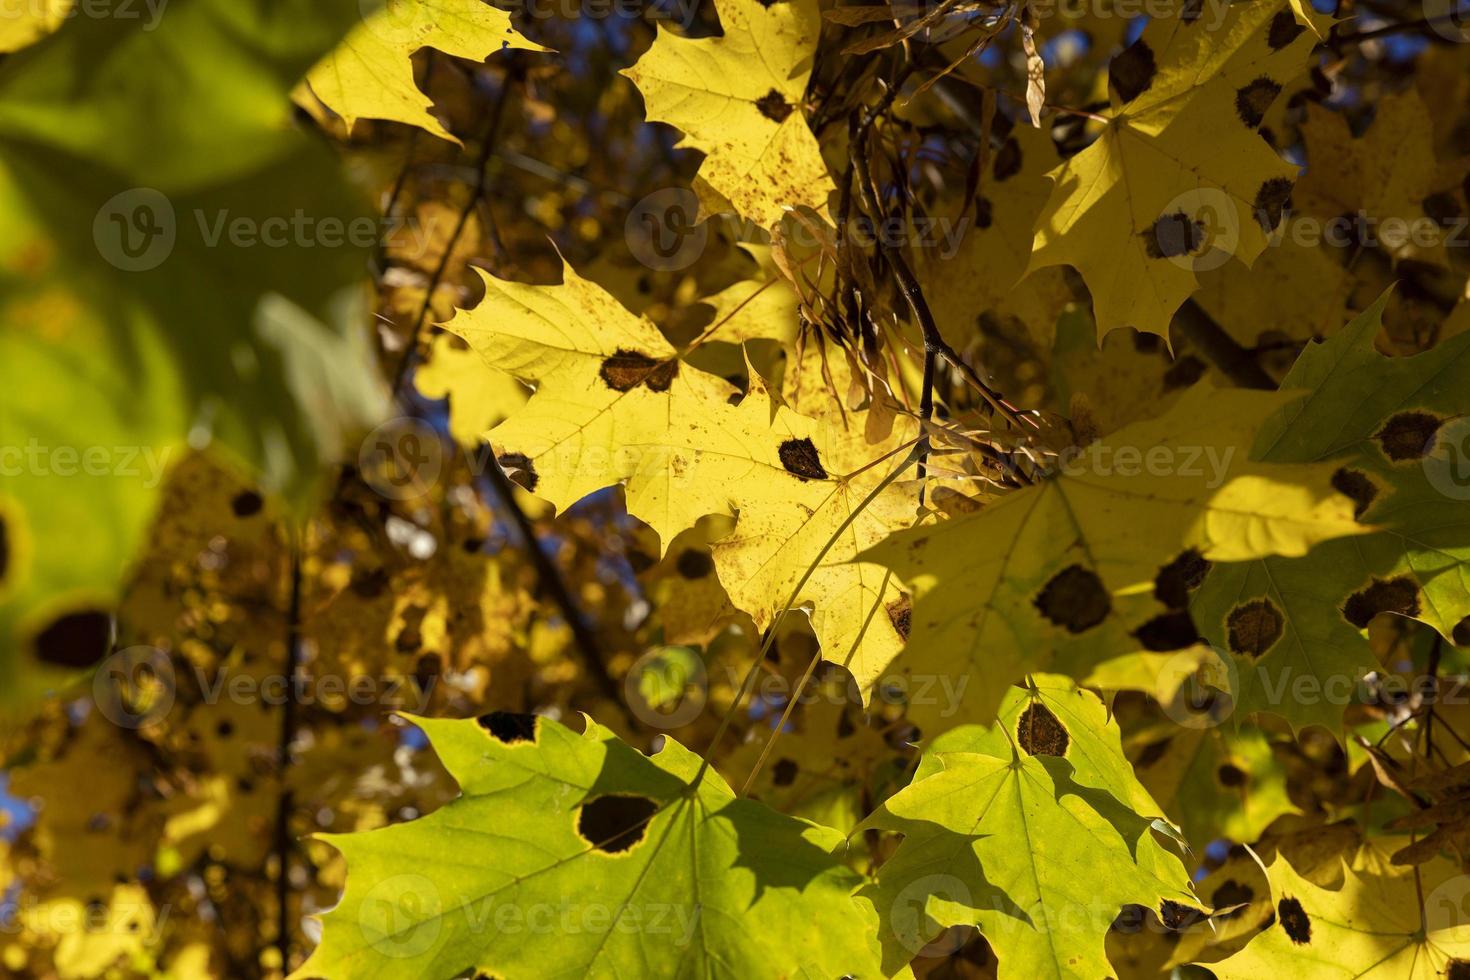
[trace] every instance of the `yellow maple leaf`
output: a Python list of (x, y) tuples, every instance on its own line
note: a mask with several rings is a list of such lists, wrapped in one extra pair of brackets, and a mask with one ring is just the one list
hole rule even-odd
[(685, 133), (684, 144), (706, 152), (698, 176), (741, 214), (767, 229), (781, 218), (785, 208), (803, 204), (823, 211), (833, 186), (818, 145), (801, 110), (821, 22), (815, 0), (762, 4), (754, 0), (715, 0), (724, 36), (689, 40), (662, 31), (640, 62), (622, 72), (643, 92), (649, 119), (669, 123)]
[(305, 82), (320, 101), (343, 118), (349, 130), (360, 117), (391, 120), (417, 126), (438, 137), (458, 142), (428, 111), (429, 99), (415, 84), (411, 55), (422, 47), (430, 47), (453, 56), (481, 60), (502, 49), (547, 50), (515, 32), (507, 13), (479, 0), (391, 0), (386, 6), (367, 17), (347, 35), (335, 50), (309, 71)]
[(1111, 62), (1109, 72), (1115, 105), (1102, 115), (1106, 127), (1094, 143), (1052, 171), (1052, 194), (1038, 220), (1030, 269), (1067, 263), (1077, 268), (1092, 291), (1100, 338), (1113, 329), (1129, 325), (1167, 338), (1171, 316), (1196, 287), (1195, 261), (1227, 253), (1250, 265), (1266, 244), (1266, 232), (1278, 222), (1296, 171), (1257, 134), (1258, 125), (1285, 83), (1305, 69), (1314, 40), (1282, 2), (1259, 0), (1232, 7), (1217, 31), (1209, 32), (1203, 19), (1162, 21)]
[(1296, 872), (1285, 857), (1278, 856), (1267, 870), (1276, 914), (1269, 926), (1240, 951), (1209, 968), (1222, 980), (1278, 975), (1284, 972), (1300, 978), (1363, 978), (1367, 980), (1419, 980), (1459, 976), (1470, 953), (1470, 921), (1466, 921), (1463, 902), (1470, 888), (1456, 866), (1444, 860), (1417, 869), (1395, 868), (1377, 862), (1358, 860), (1345, 869), (1341, 889), (1324, 889)]
[[(1063, 460), (1056, 474), (957, 520), (897, 534), (858, 557), (892, 567), (914, 592), (912, 640), (895, 667), (916, 685), (926, 678), (967, 678), (966, 689), (910, 706), (918, 724), (990, 720), (1010, 684), (1030, 671), (1050, 669), (1086, 679), (1108, 661), (1146, 651), (1157, 656), (1196, 648), (1200, 638), (1185, 606), (1210, 561), (1243, 561), (1257, 554), (1303, 555), (1317, 541), (1371, 531), (1354, 520), (1352, 502), (1330, 488), (1333, 464), (1287, 465), (1254, 463), (1245, 458), (1257, 427), (1292, 395), (1193, 387), (1159, 418), (1137, 422)], [(1157, 665), (1138, 660), (1126, 671), (1113, 670), (1107, 686), (1152, 688), (1159, 680)]]

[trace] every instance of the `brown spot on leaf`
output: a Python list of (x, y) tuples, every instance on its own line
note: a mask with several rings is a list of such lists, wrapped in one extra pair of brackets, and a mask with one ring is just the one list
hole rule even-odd
[(1278, 227), (1292, 194), (1294, 183), (1289, 178), (1275, 177), (1265, 181), (1258, 190), (1253, 203), (1253, 211), (1256, 219), (1262, 230), (1268, 233)]
[(1297, 20), (1290, 9), (1282, 9), (1274, 17), (1269, 27), (1267, 38), (1268, 44), (1273, 51), (1278, 51), (1286, 47), (1299, 37), (1305, 29)]
[(1147, 744), (1140, 752), (1134, 762), (1135, 769), (1147, 769), (1157, 763), (1166, 753), (1172, 741), (1172, 737), (1166, 737)]
[(659, 361), (635, 350), (619, 348), (616, 352), (605, 359), (600, 368), (599, 374), (608, 387), (619, 392), (628, 392), (642, 383), (651, 391), (660, 392), (667, 391), (678, 372), (678, 360)]
[(1270, 599), (1263, 597), (1248, 601), (1232, 610), (1226, 620), (1228, 645), (1233, 652), (1258, 657), (1268, 651), (1283, 635), (1285, 622), (1281, 612)]
[(1144, 233), (1146, 251), (1150, 258), (1173, 258), (1196, 252), (1204, 243), (1205, 228), (1201, 222), (1195, 221), (1182, 211), (1160, 216), (1151, 228)]
[(885, 605), (885, 610), (893, 627), (902, 640), (907, 641), (910, 635), (912, 604), (910, 598), (906, 593)]
[(974, 206), (976, 226), (982, 230), (988, 229), (993, 223), (993, 204), (987, 197), (977, 196)]
[(1028, 754), (1060, 757), (1065, 755), (1070, 739), (1066, 729), (1057, 717), (1041, 702), (1033, 701), (1024, 710), (1017, 724), (1017, 737), (1021, 746)]
[(782, 758), (772, 767), (772, 781), (774, 785), (781, 787), (790, 786), (795, 780), (799, 771), (799, 764), (791, 758)]
[(1080, 633), (1101, 623), (1111, 611), (1111, 598), (1101, 580), (1094, 572), (1079, 565), (1072, 565), (1062, 570), (1049, 580), (1034, 600), (1035, 607), (1049, 620), (1073, 633)]
[(1385, 455), (1393, 462), (1421, 459), (1432, 452), (1436, 435), (1443, 421), (1427, 412), (1409, 411), (1396, 414), (1389, 418), (1374, 437), (1379, 443)]
[(537, 737), (538, 717), (533, 714), (528, 714), (496, 711), (478, 716), (477, 723), (493, 737), (506, 744), (513, 744), (519, 742), (535, 742)]
[(235, 495), (231, 502), (231, 510), (237, 518), (246, 518), (259, 513), (263, 507), (263, 500), (260, 494), (250, 490), (246, 490)]
[(1298, 900), (1292, 897), (1283, 897), (1277, 905), (1278, 922), (1295, 945), (1307, 945), (1311, 938), (1311, 923), (1305, 911)]
[(1188, 605), (1188, 593), (1199, 587), (1212, 564), (1204, 559), (1198, 550), (1192, 548), (1183, 552), (1161, 569), (1154, 581), (1154, 593), (1156, 598), (1169, 609), (1182, 609)]
[(82, 609), (63, 614), (51, 622), (35, 636), (33, 651), (39, 660), (55, 666), (69, 668), (82, 668), (94, 665), (104, 657), (111, 643), (112, 619), (111, 614), (99, 609)]
[(714, 567), (713, 561), (709, 553), (698, 549), (684, 549), (676, 559), (675, 566), (679, 576), (689, 580), (695, 580), (704, 578), (710, 574)]
[(584, 804), (580, 808), (577, 824), (578, 833), (596, 849), (605, 853), (625, 853), (644, 838), (648, 822), (658, 810), (657, 804), (650, 798), (632, 795), (606, 795)]
[(1220, 784), (1228, 788), (1238, 788), (1244, 786), (1248, 780), (1248, 775), (1245, 771), (1230, 763), (1225, 763), (1218, 767), (1216, 774)]
[(1238, 116), (1249, 128), (1254, 129), (1259, 126), (1269, 108), (1281, 91), (1281, 86), (1267, 76), (1261, 76), (1237, 90), (1235, 104)]
[(780, 460), (787, 471), (804, 480), (826, 480), (828, 475), (820, 460), (818, 452), (810, 438), (786, 439), (780, 446), (778, 451)]
[(1470, 980), (1470, 961), (1454, 959), (1447, 964), (1446, 975), (1446, 980)]
[(1023, 165), (1023, 154), (1018, 141), (1015, 137), (1010, 137), (1005, 140), (997, 154), (992, 165), (992, 172), (994, 179), (998, 182), (1003, 182), (1018, 173)]
[(1155, 617), (1146, 622), (1133, 634), (1146, 651), (1164, 652), (1182, 649), (1192, 645), (1201, 638), (1188, 611), (1176, 610)]
[[(1222, 908), (1248, 905), (1254, 898), (1254, 890), (1248, 885), (1228, 878), (1216, 888), (1211, 897), (1211, 904), (1216, 908)], [(1237, 908), (1230, 912), (1223, 914), (1221, 918), (1232, 918), (1244, 912), (1245, 908)]]
[(1205, 918), (1205, 911), (1167, 899), (1162, 901), (1159, 910), (1159, 919), (1166, 929), (1172, 932), (1180, 932), (1201, 921)]
[(779, 92), (772, 88), (768, 93), (757, 100), (756, 105), (763, 116), (780, 124), (790, 115), (794, 108)]
[(1345, 467), (1342, 467), (1335, 471), (1331, 479), (1331, 484), (1334, 489), (1353, 500), (1355, 504), (1354, 517), (1361, 518), (1377, 495), (1377, 486), (1362, 472)]
[(1426, 197), (1422, 204), (1425, 214), (1442, 227), (1451, 227), (1465, 215), (1456, 195), (1449, 191), (1442, 191)]
[(1109, 83), (1123, 103), (1130, 102), (1149, 89), (1157, 73), (1157, 67), (1154, 54), (1146, 42), (1140, 39), (1112, 59), (1109, 65)]
[(529, 492), (534, 492), (539, 481), (539, 476), (536, 471), (533, 461), (523, 453), (514, 452), (498, 455), (497, 461), (510, 480)]
[(1345, 619), (1359, 629), (1365, 629), (1373, 618), (1380, 613), (1394, 613), (1410, 617), (1418, 615), (1420, 611), (1418, 583), (1411, 577), (1404, 575), (1385, 580), (1374, 577), (1369, 586), (1349, 596), (1341, 610)]

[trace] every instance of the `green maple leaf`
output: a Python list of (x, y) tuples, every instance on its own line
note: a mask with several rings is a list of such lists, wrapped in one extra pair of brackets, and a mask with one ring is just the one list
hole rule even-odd
[(418, 720), (461, 789), (461, 797), (413, 822), (360, 834), (326, 836), (348, 861), (348, 886), (340, 904), (325, 916), (323, 944), (295, 976), (361, 977), (448, 976), (474, 970), (500, 977), (686, 977), (879, 976), (874, 921), (852, 896), (861, 879), (830, 854), (842, 842), (841, 834), (736, 797), (712, 770), (691, 790), (699, 759), (671, 739), (657, 755), (645, 757), (590, 721), (582, 736), (549, 719), (497, 713), (474, 721)]
[[(346, 286), (364, 277), (365, 249), (295, 232), (294, 216), (374, 228), (328, 147), (292, 127), (288, 94), (295, 81), (346, 29), (351, 12), (298, 0), (282, 4), (195, 0), (173, 7), (152, 31), (96, 17), (71, 19), (53, 36), (8, 58), (0, 68), (0, 408), (0, 444), (9, 447), (0, 505), (5, 560), (0, 571), (0, 643), (9, 668), (3, 700), (10, 704), (61, 682), (102, 657), (110, 641), (109, 608), (154, 506), (163, 471), (194, 443), (209, 438), (263, 471), (266, 485), (303, 499), (325, 447), (297, 397), (306, 384), (315, 417), (329, 409), (323, 377), (349, 373), (343, 338), (320, 327)], [(263, 236), (248, 247), (232, 230)], [(82, 530), (85, 544), (61, 546)]]
[(902, 832), (906, 839), (878, 872), (878, 884), (865, 890), (882, 917), (886, 964), (891, 971), (935, 937), (943, 926), (977, 926), (999, 957), (1001, 977), (1097, 977), (1113, 975), (1104, 951), (1105, 934), (1125, 904), (1154, 908), (1166, 924), (1179, 925), (1201, 909), (1183, 864), (1152, 836), (1151, 826), (1162, 811), (1135, 778), (1121, 747), (1119, 732), (1099, 699), (1065, 678), (1041, 676), (1028, 688), (1010, 692), (994, 727), (960, 727), (941, 736), (927, 750), (910, 785), (889, 799), (859, 827)]
[(1387, 299), (1386, 295), (1338, 334), (1305, 350), (1283, 382), (1283, 390), (1307, 390), (1307, 395), (1264, 424), (1255, 451), (1261, 460), (1334, 466), (1334, 484), (1354, 498), (1362, 522), (1378, 529), (1371, 535), (1319, 545), (1303, 557), (1272, 557), (1214, 568), (1195, 597), (1191, 608), (1202, 631), (1233, 658), (1238, 672), (1237, 716), (1264, 710), (1284, 717), (1297, 727), (1317, 723), (1337, 732), (1352, 685), (1377, 663), (1365, 636), (1369, 620), (1380, 611), (1419, 619), (1451, 639), (1462, 639), (1470, 611), (1470, 475), (1465, 463), (1470, 434), (1464, 415), (1470, 379), (1470, 335), (1459, 335), (1416, 357), (1387, 358), (1372, 347)]

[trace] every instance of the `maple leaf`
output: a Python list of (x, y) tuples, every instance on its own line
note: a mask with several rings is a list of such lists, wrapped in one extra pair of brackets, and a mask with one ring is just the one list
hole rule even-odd
[(391, 0), (383, 7), (367, 15), (336, 48), (307, 74), (305, 81), (314, 95), (345, 120), (349, 133), (359, 118), (392, 120), (419, 127), (440, 138), (458, 142), (428, 110), (427, 96), (415, 85), (411, 54), (424, 47), (432, 48), (449, 55), (481, 61), (498, 51), (511, 49), (547, 51), (513, 30), (509, 14), (480, 0)]
[[(1470, 381), (1470, 335), (1454, 336), (1433, 350), (1411, 358), (1383, 358), (1372, 347), (1387, 299), (1386, 295), (1326, 342), (1309, 345), (1283, 382), (1283, 390), (1308, 392), (1263, 425), (1256, 447), (1260, 460), (1333, 466), (1333, 485), (1352, 497), (1358, 517), (1376, 532), (1350, 541), (1327, 542), (1303, 557), (1273, 557), (1214, 568), (1190, 606), (1203, 633), (1232, 656), (1238, 670), (1237, 713), (1264, 711), (1282, 716), (1297, 727), (1316, 723), (1335, 731), (1341, 727), (1343, 705), (1357, 680), (1378, 664), (1363, 634), (1374, 615), (1389, 613), (1418, 619), (1451, 638), (1470, 615), (1470, 527), (1465, 506), (1463, 392)], [(1296, 685), (1313, 685), (1303, 697)]]
[(834, 187), (802, 109), (821, 24), (816, 0), (764, 4), (749, 0), (715, 0), (724, 34), (716, 38), (685, 39), (661, 30), (652, 47), (635, 65), (622, 71), (644, 95), (649, 119), (669, 123), (685, 133), (684, 143), (706, 153), (698, 176), (742, 215), (769, 229), (788, 208), (803, 205), (822, 211)]
[(1297, 169), (1281, 159), (1256, 131), (1262, 118), (1285, 84), (1303, 70), (1314, 41), (1282, 3), (1260, 0), (1233, 6), (1216, 32), (1206, 30), (1203, 19), (1171, 18), (1157, 22), (1110, 64), (1110, 85), (1115, 101), (1095, 142), (1051, 172), (1055, 187), (1038, 220), (1030, 269), (1066, 263), (1077, 268), (1092, 291), (1100, 339), (1109, 331), (1126, 325), (1167, 338), (1170, 318), (1197, 285), (1193, 261), (1213, 248), (1228, 251), (1249, 265), (1266, 245), (1266, 232), (1277, 224)]
[(582, 736), (545, 717), (497, 713), (462, 721), (417, 719), (462, 792), (458, 798), (419, 820), (366, 833), (325, 836), (348, 860), (348, 885), (341, 903), (324, 917), (323, 943), (294, 977), (444, 975), (477, 970), (500, 976), (706, 976), (713, 965), (720, 976), (774, 978), (796, 972), (824, 976), (877, 976), (874, 923), (852, 896), (861, 879), (829, 854), (842, 841), (838, 833), (736, 797), (711, 771), (691, 790), (700, 760), (671, 739), (653, 757), (645, 757), (590, 721)]
[[(1366, 235), (1381, 243), (1397, 260), (1417, 260), (1443, 266), (1447, 261), (1445, 247), (1449, 234), (1425, 213), (1425, 201), (1454, 188), (1467, 175), (1465, 161), (1442, 165), (1436, 160), (1432, 122), (1422, 98), (1413, 90), (1387, 95), (1379, 102), (1373, 124), (1361, 138), (1355, 140), (1343, 115), (1310, 103), (1301, 130), (1307, 145), (1309, 167), (1293, 193), (1294, 206), (1330, 224), (1322, 232), (1342, 236), (1333, 245)], [(1374, 223), (1365, 229), (1355, 223), (1359, 215)]]
[[(777, 403), (754, 371), (749, 392), (733, 406), (734, 386), (685, 362), (651, 322), (631, 315), (606, 292), (566, 267), (563, 286), (529, 286), (486, 278), (486, 299), (445, 324), (495, 367), (536, 387), (528, 404), (488, 434), (502, 463), (518, 469), (523, 486), (562, 509), (593, 492), (624, 481), (628, 512), (650, 524), (663, 547), (707, 514), (740, 515), (733, 533), (715, 543), (713, 557), (733, 601), (764, 629), (789, 604), (811, 604), (813, 622), (827, 659), (847, 665), (865, 692), (901, 647), (900, 591), (881, 568), (851, 562), (857, 553), (913, 519), (915, 500), (906, 488), (878, 486), (902, 457), (895, 449), (912, 440), (914, 426), (896, 428), (887, 445), (869, 446), (860, 425), (851, 430), (800, 415)], [(876, 492), (877, 498), (861, 511), (858, 505)]]
[(1300, 875), (1284, 857), (1280, 856), (1267, 868), (1275, 911), (1274, 921), (1242, 950), (1209, 968), (1221, 980), (1259, 977), (1283, 970), (1304, 978), (1366, 978), (1370, 980), (1423, 980), (1456, 975), (1470, 960), (1470, 926), (1458, 913), (1464, 892), (1458, 869), (1445, 860), (1418, 870), (1356, 867), (1345, 867), (1342, 887), (1326, 889)]
[[(1352, 502), (1329, 486), (1332, 465), (1280, 466), (1244, 459), (1257, 427), (1290, 396), (1195, 387), (1158, 419), (1135, 422), (1071, 458), (1057, 473), (962, 518), (897, 534), (858, 557), (893, 568), (913, 592), (912, 632), (906, 652), (895, 662), (895, 674), (968, 679), (956, 705), (937, 698), (909, 709), (920, 727), (964, 720), (989, 721), (1009, 685), (1031, 670), (1061, 669), (1082, 679), (1111, 658), (1142, 652), (1160, 655), (1194, 646), (1199, 638), (1187, 612), (1188, 590), (1211, 561), (1243, 560), (1249, 554), (1301, 555), (1319, 541), (1369, 531), (1352, 517)], [(1139, 676), (1137, 686), (1149, 688), (1154, 680)]]
[(883, 803), (858, 829), (874, 828), (904, 833), (904, 841), (879, 870), (877, 884), (864, 891), (883, 915), (886, 964), (907, 960), (946, 926), (975, 925), (998, 955), (1001, 977), (1093, 977), (1110, 975), (1103, 938), (1125, 904), (1156, 909), (1167, 924), (1203, 913), (1182, 863), (1154, 839), (1150, 827), (1162, 812), (1137, 782), (1122, 752), (1118, 731), (1099, 699), (1063, 678), (1039, 676), (1024, 689), (1009, 693), (993, 728), (964, 727), (947, 732), (928, 747), (911, 784)]
[(1184, 727), (1167, 718), (1128, 734), (1126, 742), (1139, 779), (1179, 825), (1186, 839), (1200, 848), (1219, 837), (1234, 841), (1254, 841), (1280, 815), (1299, 812), (1288, 797), (1285, 775), (1275, 761), (1268, 737), (1258, 728), (1246, 726), (1232, 732), (1216, 727)]
[[(62, 683), (103, 657), (112, 641), (111, 606), (158, 499), (159, 483), (188, 440), (211, 439), (263, 473), (265, 484), (301, 505), (320, 479), (320, 457), (338, 452), (322, 433), (366, 420), (354, 410), (332, 417), (337, 394), (377, 387), (350, 335), (362, 326), (332, 300), (362, 276), (364, 252), (354, 247), (324, 248), (294, 235), (280, 248), (246, 247), (211, 238), (210, 223), (259, 229), (292, 213), (348, 223), (366, 218), (359, 196), (344, 184), (333, 152), (290, 125), (289, 87), (347, 27), (348, 15), (296, 4), (297, 24), (286, 34), (266, 12), (218, 0), (202, 0), (172, 12), (152, 30), (120, 30), (108, 19), (77, 17), (49, 40), (6, 59), (0, 78), (4, 109), (0, 114), (0, 359), (6, 366), (0, 436), (4, 447), (36, 446), (78, 454), (77, 464), (32, 463), (0, 485), (0, 642), (14, 681), (4, 686), (7, 707)], [(58, 546), (83, 526), (90, 531), (86, 548)], [(221, 63), (237, 68), (227, 84), (205, 80)], [(104, 446), (106, 478), (93, 479)], [(203, 310), (210, 311), (208, 331), (199, 329)], [(374, 398), (347, 398), (360, 409)], [(316, 399), (308, 412), (297, 395)]]

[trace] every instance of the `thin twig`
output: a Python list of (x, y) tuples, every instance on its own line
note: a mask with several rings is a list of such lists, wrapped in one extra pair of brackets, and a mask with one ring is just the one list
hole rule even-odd
[(502, 509), (516, 527), (524, 548), (537, 572), (539, 585), (548, 593), (566, 622), (579, 649), (586, 669), (605, 697), (622, 708), (627, 716), (633, 720), (622, 700), (620, 687), (607, 671), (605, 654), (596, 632), (591, 628), (552, 558), (542, 546), (533, 524), (515, 498), (513, 483), (493, 459), (486, 468), (487, 477)]

